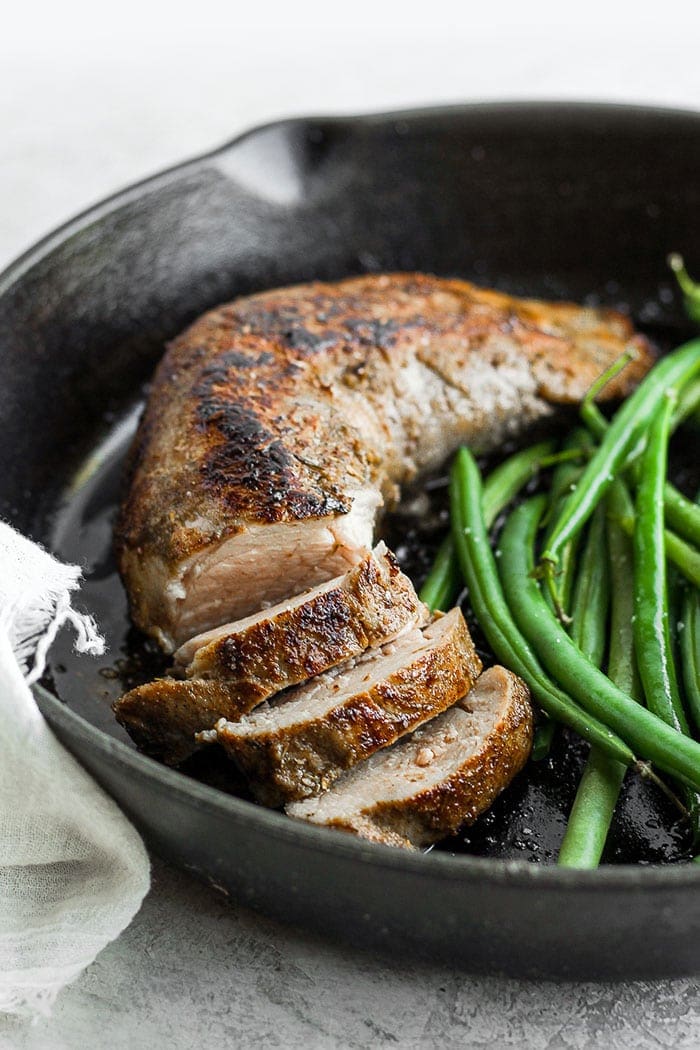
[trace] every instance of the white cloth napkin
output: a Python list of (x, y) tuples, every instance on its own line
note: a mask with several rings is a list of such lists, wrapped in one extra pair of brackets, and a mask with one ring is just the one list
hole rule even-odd
[(91, 619), (72, 610), (69, 593), (78, 587), (82, 570), (59, 561), (0, 521), (0, 1011), (22, 1014), (48, 1013), (59, 990), (78, 975), (131, 921), (149, 887), (149, 860), (140, 837), (115, 804), (56, 740), (39, 712), (29, 687), (42, 673), (48, 648), (63, 624), (76, 630), (76, 649), (87, 654), (104, 652), (104, 643)]

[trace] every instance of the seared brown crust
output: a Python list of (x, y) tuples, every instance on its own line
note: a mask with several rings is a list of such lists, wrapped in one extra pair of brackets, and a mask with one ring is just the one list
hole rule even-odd
[(531, 752), (533, 735), (533, 719), (529, 690), (523, 681), (503, 667), (490, 669), (510, 680), (510, 703), (504, 717), (485, 740), (478, 752), (466, 760), (454, 774), (438, 785), (413, 796), (409, 807), (384, 801), (375, 808), (374, 821), (378, 827), (404, 836), (408, 844), (425, 845), (455, 832), (463, 825), (472, 823), (493, 804), (496, 798), (525, 765)]
[(253, 683), (230, 683), (218, 681), (183, 681), (172, 678), (161, 678), (135, 688), (117, 700), (113, 706), (117, 719), (127, 730), (139, 748), (170, 765), (177, 765), (192, 754), (199, 746), (195, 738), (196, 733), (215, 724), (221, 718), (234, 720), (249, 712), (270, 694)]
[(186, 670), (187, 677), (224, 679), (230, 682), (251, 683), (267, 691), (267, 696), (302, 682), (389, 640), (410, 624), (423, 624), (427, 618), (427, 609), (419, 600), (411, 582), (401, 571), (393, 553), (382, 546), (383, 550), (371, 553), (345, 575), (332, 589), (314, 593), (308, 601), (280, 611), (270, 609), (270, 615), (238, 631), (234, 631), (198, 649)]
[[(275, 806), (314, 795), (328, 788), (341, 773), (443, 711), (466, 693), (480, 672), (481, 663), (460, 610), (452, 610), (450, 628), (435, 646), (418, 651), (416, 655), (384, 678), (360, 689), (335, 707), (330, 703), (323, 715), (280, 727), (263, 723), (248, 725), (246, 718), (237, 724), (225, 723), (217, 727), (217, 738), (245, 774), (256, 797), (265, 804)], [(327, 684), (330, 698), (334, 685), (330, 677)], [(294, 702), (294, 691), (290, 691), (286, 703)]]
[(332, 284), (315, 283), (258, 294), (221, 307), (203, 316), (170, 346), (158, 369), (132, 454), (131, 485), (116, 529), (118, 555), (136, 623), (168, 645), (179, 637), (164, 595), (172, 581), (180, 582), (183, 561), (225, 537), (237, 536), (254, 525), (338, 519), (349, 512), (358, 492), (370, 489), (390, 504), (401, 485), (420, 471), (435, 466), (462, 441), (482, 450), (493, 449), (551, 411), (551, 404), (579, 401), (594, 379), (627, 347), (634, 346), (638, 356), (604, 391), (611, 398), (627, 393), (653, 362), (649, 347), (623, 316), (615, 312), (517, 299), (458, 281), (417, 274), (359, 276)]
[[(324, 825), (352, 832), (369, 840), (410, 849), (427, 845), (457, 831), (462, 825), (471, 823), (491, 806), (496, 798), (526, 764), (532, 748), (533, 721), (529, 690), (522, 680), (503, 667), (493, 667), (482, 675), (475, 688), (487, 686), (505, 697), (503, 714), (475, 751), (471, 740), (464, 740), (465, 760), (436, 784), (421, 789), (419, 779), (414, 794), (396, 801), (377, 799), (364, 809), (321, 821)], [(453, 713), (449, 711), (395, 746), (400, 749), (429, 748), (443, 732)], [(313, 802), (289, 806), (289, 815), (314, 821)], [(470, 709), (468, 695), (460, 706)], [(361, 768), (355, 774), (362, 776)]]

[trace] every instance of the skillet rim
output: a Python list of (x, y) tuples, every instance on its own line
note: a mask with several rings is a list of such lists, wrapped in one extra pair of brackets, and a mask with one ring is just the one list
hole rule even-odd
[[(37, 683), (32, 689), (49, 724), (57, 723), (73, 738), (92, 746), (128, 769), (171, 790), (198, 808), (213, 809), (235, 816), (239, 824), (252, 825), (309, 850), (333, 853), (377, 867), (444, 879), (481, 882), (485, 877), (497, 884), (605, 892), (615, 889), (679, 890), (700, 886), (700, 865), (679, 863), (666, 865), (605, 865), (593, 870), (568, 869), (521, 860), (503, 860), (437, 851), (428, 853), (404, 851), (359, 839), (341, 831), (305, 824), (199, 782), (161, 764), (101, 730), (66, 705), (43, 686)], [(0, 296), (6, 293), (18, 279), (78, 231), (102, 219), (116, 209), (223, 156), (251, 138), (270, 130), (307, 126), (316, 122), (336, 127), (366, 125), (419, 118), (423, 120), (479, 111), (514, 116), (578, 113), (616, 114), (634, 122), (653, 116), (694, 123), (700, 133), (700, 111), (676, 107), (578, 100), (509, 100), (505, 99), (341, 115), (325, 114), (276, 119), (252, 127), (220, 146), (171, 166), (111, 194), (75, 215), (37, 241), (0, 272)]]
[(155, 780), (198, 808), (215, 808), (234, 815), (241, 824), (255, 825), (275, 836), (312, 850), (339, 854), (384, 868), (407, 870), (417, 875), (434, 875), (450, 881), (455, 879), (481, 881), (483, 876), (495, 876), (496, 883), (525, 886), (535, 881), (540, 888), (584, 888), (588, 891), (598, 890), (642, 888), (675, 890), (696, 887), (700, 881), (700, 866), (691, 862), (662, 865), (608, 864), (592, 870), (571, 869), (519, 860), (503, 860), (465, 854), (453, 855), (446, 851), (413, 852), (363, 840), (336, 829), (317, 827), (219, 790), (160, 763), (108, 734), (77, 714), (39, 683), (31, 687), (41, 701), (40, 706), (47, 705), (51, 707), (51, 717), (75, 738), (82, 738), (136, 773)]

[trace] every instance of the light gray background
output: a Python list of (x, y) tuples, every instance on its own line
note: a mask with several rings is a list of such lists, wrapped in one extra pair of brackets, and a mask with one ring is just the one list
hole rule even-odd
[[(424, 103), (493, 98), (582, 98), (653, 102), (700, 108), (700, 10), (689, 14), (684, 3), (645, 4), (596, 0), (572, 7), (549, 0), (491, 5), (493, 12), (472, 10), (468, 3), (392, 4), (362, 0), (341, 9), (315, 1), (237, 5), (200, 0), (183, 16), (176, 3), (124, 0), (117, 6), (67, 0), (60, 4), (27, 3), (4, 18), (0, 40), (0, 266), (57, 223), (122, 185), (221, 142), (252, 123), (298, 113), (350, 112)], [(191, 878), (155, 862), (153, 889), (132, 925), (59, 1000), (52, 1017), (37, 1024), (0, 1019), (0, 1047), (20, 1050), (120, 1048), (309, 1047), (439, 1046), (565, 1048), (700, 1047), (700, 990), (695, 980), (621, 986), (557, 986), (482, 979), (399, 961), (392, 965), (335, 948), (231, 906)]]

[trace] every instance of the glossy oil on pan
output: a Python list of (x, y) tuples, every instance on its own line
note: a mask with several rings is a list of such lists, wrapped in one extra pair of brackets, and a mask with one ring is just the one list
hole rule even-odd
[[(127, 190), (71, 222), (20, 259), (0, 279), (0, 514), (34, 537), (51, 545), (58, 519), (89, 470), (91, 450), (110, 455), (103, 437), (135, 405), (165, 342), (205, 309), (240, 294), (292, 282), (378, 270), (421, 270), (466, 278), (519, 294), (629, 305), (635, 320), (672, 341), (686, 331), (663, 264), (668, 250), (680, 250), (700, 267), (700, 117), (687, 113), (627, 107), (556, 104), (494, 104), (355, 118), (292, 120), (263, 127), (210, 154)], [(337, 939), (389, 952), (441, 957), (466, 970), (518, 975), (609, 979), (680, 974), (700, 970), (700, 865), (608, 865), (598, 871), (578, 873), (530, 863), (437, 852), (408, 854), (295, 822), (161, 766), (135, 751), (96, 694), (95, 673), (84, 659), (61, 678), (60, 699), (46, 686), (37, 688), (38, 703), (61, 740), (121, 804), (156, 851), (229, 892), (233, 900)], [(108, 631), (113, 606), (124, 598), (106, 595), (96, 611)], [(101, 564), (91, 564), (91, 579), (100, 580)], [(110, 520), (96, 519), (107, 536)]]

